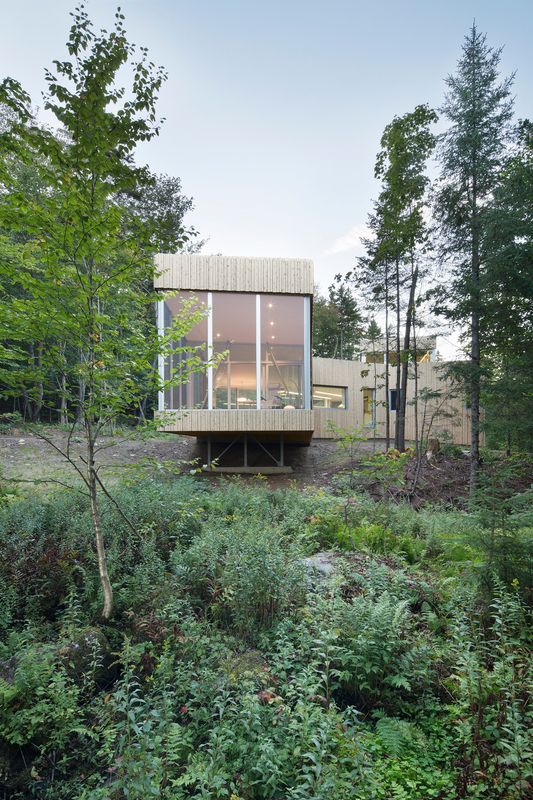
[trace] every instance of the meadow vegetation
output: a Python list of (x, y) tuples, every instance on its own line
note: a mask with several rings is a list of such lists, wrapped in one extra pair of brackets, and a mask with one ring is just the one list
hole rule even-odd
[[(168, 798), (230, 798), (234, 800), (305, 798), (377, 800), (481, 798), (519, 800), (531, 791), (528, 633), (532, 517), (526, 491), (510, 498), (503, 523), (482, 513), (428, 507), (415, 511), (405, 503), (377, 502), (350, 488), (273, 490), (263, 481), (226, 480), (215, 488), (201, 477), (186, 476), (138, 479), (118, 487), (114, 495), (138, 531), (135, 536), (113, 504), (104, 505), (102, 516), (115, 599), (114, 617), (103, 622), (88, 499), (59, 488), (53, 495), (8, 497), (0, 510), (0, 769), (5, 798)], [(334, 569), (327, 579), (313, 570), (313, 554), (326, 551)]]

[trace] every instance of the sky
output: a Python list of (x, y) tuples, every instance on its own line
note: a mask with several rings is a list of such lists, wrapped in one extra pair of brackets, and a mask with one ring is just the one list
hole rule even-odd
[[(152, 60), (167, 67), (168, 79), (161, 93), (158, 112), (167, 119), (158, 138), (140, 148), (138, 159), (158, 172), (181, 177), (184, 193), (194, 197), (195, 208), (187, 220), (208, 240), (203, 252), (229, 255), (313, 258), (317, 283), (325, 290), (336, 273), (349, 271), (362, 251), (359, 241), (379, 188), (372, 174), (381, 132), (392, 119), (426, 102), (437, 109), (443, 100), (445, 76), (454, 71), (463, 38), (474, 19), (492, 46), (503, 46), (502, 73), (516, 72), (515, 87), (517, 117), (533, 116), (532, 2), (524, 0), (383, 0), (373, 3), (351, 0), (121, 0), (129, 40), (149, 48)], [(0, 78), (8, 75), (19, 80), (38, 106), (45, 86), (44, 71), (54, 60), (66, 58), (65, 44), (74, 3), (63, 0), (0, 0)], [(111, 28), (116, 3), (109, 0), (88, 0), (87, 7), (96, 26)]]

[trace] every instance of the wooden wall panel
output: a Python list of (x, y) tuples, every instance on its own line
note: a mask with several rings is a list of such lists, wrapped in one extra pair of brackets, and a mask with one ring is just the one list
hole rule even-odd
[[(181, 412), (157, 412), (161, 421), (160, 430), (170, 432), (201, 436), (208, 433), (215, 435), (234, 434), (248, 432), (252, 434), (293, 434), (292, 439), (308, 441), (312, 433), (315, 438), (333, 438), (335, 433), (327, 427), (330, 421), (340, 428), (347, 429), (363, 426), (363, 411), (362, 388), (373, 388), (373, 365), (351, 361), (315, 358), (313, 362), (313, 384), (347, 387), (348, 409), (283, 410), (279, 409), (247, 410), (192, 410)], [(443, 379), (438, 365), (427, 363), (418, 366), (419, 389), (426, 388), (440, 391), (445, 401), (435, 400), (419, 407), (419, 432), (425, 419), (425, 429), (437, 406), (442, 405), (432, 422), (431, 435), (441, 438), (448, 435), (453, 443), (468, 445), (470, 438), (470, 417), (461, 397), (447, 396), (451, 389), (450, 383)], [(377, 438), (384, 438), (386, 410), (384, 404), (385, 394), (382, 377), (378, 377), (377, 398)], [(406, 440), (415, 440), (414, 406), (408, 404), (406, 415)], [(414, 379), (408, 381), (408, 401), (412, 399), (414, 392)], [(390, 412), (392, 441), (394, 437), (395, 412)], [(378, 375), (382, 375), (383, 365), (377, 365)], [(369, 427), (368, 438), (372, 438), (373, 432)], [(395, 387), (391, 373), (391, 388)]]
[(198, 435), (205, 433), (236, 433), (240, 432), (261, 433), (304, 432), (311, 433), (313, 429), (313, 412), (309, 410), (292, 409), (288, 410), (278, 409), (269, 409), (255, 410), (219, 409), (211, 410), (200, 409), (180, 412), (156, 412), (156, 417), (162, 421), (159, 430), (170, 432), (183, 433)]
[[(347, 409), (314, 409), (314, 438), (332, 438), (335, 434), (327, 427), (330, 421), (335, 425), (346, 429), (363, 426), (363, 408), (362, 389), (374, 387), (374, 364), (332, 359), (313, 358), (313, 384), (347, 387)], [(418, 380), (419, 390), (423, 388), (440, 391), (444, 401), (432, 400), (425, 405), (419, 402), (419, 431), (425, 419), (425, 428), (433, 415), (431, 434), (437, 437), (449, 436), (455, 444), (470, 444), (470, 417), (462, 397), (453, 395), (451, 383), (443, 379), (441, 365), (430, 363), (418, 364)], [(377, 382), (376, 434), (378, 438), (384, 438), (386, 413), (384, 381), (383, 377), (384, 365), (379, 363), (376, 367), (378, 377)], [(414, 378), (412, 374), (408, 382), (406, 420), (406, 439), (415, 440), (415, 421), (414, 406), (408, 402), (414, 397)], [(395, 370), (390, 366), (390, 389), (395, 388)], [(391, 436), (394, 439), (395, 412), (390, 412)], [(367, 437), (372, 438), (373, 432), (369, 427)], [(432, 413), (439, 407), (437, 414)]]
[(218, 291), (313, 295), (313, 261), (304, 259), (262, 258), (253, 258), (180, 254), (158, 254), (155, 259), (157, 272), (153, 285), (157, 289), (177, 290)]

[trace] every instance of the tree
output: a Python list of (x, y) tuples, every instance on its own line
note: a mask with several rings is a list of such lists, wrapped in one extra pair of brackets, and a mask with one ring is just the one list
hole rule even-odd
[(533, 450), (533, 351), (531, 345), (533, 338), (533, 207), (531, 201), (533, 194), (533, 126), (527, 119), (518, 126), (514, 146), (499, 179), (491, 206), (487, 211), (486, 264), (482, 284), (484, 310), (484, 326), (480, 332), (486, 378), (482, 394), (485, 411), (484, 428), (495, 446), (504, 446), (509, 456), (512, 449)]
[[(79, 365), (82, 353), (63, 338), (55, 343), (48, 334), (44, 341), (33, 341), (27, 335), (21, 344), (26, 353), (27, 367), (17, 395), (0, 393), (1, 410), (16, 410), (21, 412), (24, 420), (38, 421), (59, 419), (62, 424), (68, 424), (68, 399), (74, 383), (79, 394), (83, 394), (84, 388), (80, 382)], [(196, 231), (185, 224), (184, 217), (192, 209), (192, 199), (183, 194), (180, 179), (164, 175), (152, 175), (141, 190), (117, 196), (115, 202), (126, 207), (131, 214), (152, 227), (152, 246), (160, 251), (173, 251), (182, 247), (191, 252), (200, 249), (204, 241), (198, 240)], [(4, 154), (4, 179), (0, 181), (0, 193), (23, 195), (28, 202), (39, 203), (41, 195), (52, 191), (43, 177), (43, 170), (36, 157), (25, 161), (15, 153)], [(12, 260), (17, 247), (22, 251), (32, 237), (29, 231), (10, 227), (0, 229), (0, 250), (5, 246), (6, 258)], [(47, 370), (43, 362), (42, 351), (58, 345), (63, 355), (62, 369)], [(144, 382), (144, 394), (139, 405), (139, 416), (146, 416), (154, 404), (153, 384)], [(17, 117), (12, 110), (0, 105), (0, 131), (7, 133)], [(15, 292), (24, 293), (23, 287), (12, 285), (6, 275), (0, 290), (1, 295), (8, 297)], [(144, 318), (147, 329), (153, 327), (153, 309), (148, 305), (145, 310)], [(61, 129), (52, 133), (59, 143), (68, 139)], [(150, 292), (152, 279), (149, 275), (144, 290)], [(29, 119), (27, 124), (38, 125), (35, 119)], [(13, 374), (8, 384), (12, 387)], [(118, 295), (114, 303), (119, 303)]]
[[(14, 392), (27, 375), (27, 361), (20, 355), (25, 338), (47, 344), (41, 351), (41, 366), (51, 372), (62, 369), (64, 355), (58, 343), (66, 341), (81, 354), (77, 367), (81, 392), (69, 398), (71, 407), (78, 409), (83, 424), (84, 454), (78, 457), (71, 450), (73, 423), (64, 449), (47, 439), (66, 458), (78, 477), (77, 488), (89, 496), (100, 579), (104, 597), (102, 616), (109, 619), (113, 608), (113, 593), (107, 566), (100, 511), (101, 494), (114, 501), (100, 475), (99, 455), (101, 435), (108, 423), (120, 416), (128, 420), (138, 403), (144, 381), (151, 381), (155, 389), (162, 388), (154, 366), (157, 354), (166, 355), (203, 312), (189, 305), (166, 335), (159, 340), (154, 324), (149, 328), (143, 323), (147, 306), (153, 308), (154, 294), (146, 288), (152, 284), (154, 250), (159, 243), (151, 216), (138, 213), (122, 201), (125, 196), (138, 196), (154, 185), (148, 169), (136, 166), (133, 159), (137, 143), (151, 140), (160, 131), (155, 108), (157, 96), (166, 73), (149, 61), (146, 48), (137, 49), (127, 41), (121, 12), (117, 12), (113, 31), (96, 33), (83, 6), (75, 11), (67, 45), (71, 60), (54, 62), (56, 71), (46, 71), (48, 90), (45, 103), (65, 132), (61, 139), (32, 122), (28, 97), (13, 79), (5, 79), (0, 87), (0, 98), (18, 118), (1, 136), (0, 180), (6, 181), (12, 156), (35, 166), (47, 190), (35, 198), (17, 188), (0, 199), (0, 228), (23, 232), (27, 241), (12, 260), (2, 261), (5, 276), (17, 290), (2, 300), (2, 339), (9, 339), (9, 375)], [(202, 367), (201, 356), (192, 351), (184, 361), (186, 374), (176, 375), (175, 382), (188, 378), (188, 372)], [(116, 84), (117, 74), (128, 65), (133, 75), (128, 91)]]
[(163, 174), (152, 176), (152, 180), (146, 185), (140, 193), (130, 193), (123, 198), (124, 203), (139, 218), (152, 226), (153, 236), (153, 245), (158, 252), (173, 252), (182, 248), (190, 252), (198, 252), (206, 242), (198, 239), (198, 231), (192, 227), (186, 228), (184, 222), (185, 215), (193, 209), (193, 199), (184, 195), (180, 178)]
[(373, 444), (373, 452), (375, 452), (376, 446), (377, 429), (376, 418), (376, 407), (378, 392), (378, 377), (376, 359), (375, 355), (376, 351), (376, 346), (382, 338), (382, 332), (375, 320), (371, 318), (368, 323), (365, 333), (365, 338), (368, 343), (372, 357), (373, 394), (373, 418), (372, 432)]
[[(411, 112), (396, 118), (385, 128), (381, 141), (381, 150), (377, 158), (375, 174), (383, 180), (383, 187), (379, 197), (378, 204), (383, 229), (381, 234), (393, 266), (394, 301), (396, 320), (396, 407), (395, 448), (401, 451), (405, 451), (405, 425), (406, 401), (411, 335), (414, 321), (418, 282), (420, 268), (419, 251), (427, 244), (428, 232), (423, 215), (426, 187), (429, 181), (424, 172), (427, 160), (435, 146), (436, 139), (429, 127), (437, 121), (437, 114), (426, 105), (419, 105)], [(400, 335), (402, 316), (402, 294), (405, 290), (408, 295), (402, 348)]]
[(385, 446), (388, 451), (390, 444), (390, 411), (389, 396), (390, 374), (389, 370), (390, 356), (390, 339), (389, 316), (391, 308), (391, 257), (388, 246), (386, 224), (382, 208), (379, 203), (374, 202), (374, 212), (368, 216), (368, 226), (371, 232), (371, 236), (361, 240), (366, 250), (365, 256), (358, 258), (356, 267), (346, 275), (346, 279), (356, 283), (366, 293), (367, 307), (372, 313), (383, 310), (384, 316), (384, 333), (385, 345), (384, 352), (385, 426)]
[(441, 169), (440, 185), (437, 194), (436, 213), (441, 233), (441, 259), (452, 266), (452, 279), (445, 293), (447, 302), (436, 305), (441, 313), (467, 327), (469, 340), (469, 364), (468, 385), (471, 419), (470, 484), (472, 498), (476, 491), (479, 470), (480, 400), (482, 369), (482, 351), (484, 310), (481, 286), (486, 263), (485, 243), (489, 208), (504, 161), (513, 104), (510, 94), (513, 76), (500, 80), (498, 68), (502, 49), (492, 49), (487, 45), (485, 36), (479, 32), (474, 24), (465, 39), (456, 72), (446, 79), (448, 91), (441, 111), (451, 125), (441, 138), (439, 154)]
[(362, 333), (362, 318), (358, 308), (356, 300), (350, 287), (342, 280), (340, 276), (336, 276), (334, 283), (330, 285), (327, 298), (322, 297), (316, 289), (315, 292), (313, 315), (313, 352), (315, 356), (330, 358), (338, 358), (351, 360), (355, 357)]

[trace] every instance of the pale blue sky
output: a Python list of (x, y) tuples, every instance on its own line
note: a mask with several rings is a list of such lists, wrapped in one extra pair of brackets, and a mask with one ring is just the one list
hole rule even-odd
[[(474, 18), (493, 45), (505, 45), (502, 66), (505, 73), (516, 70), (517, 116), (532, 116), (532, 4), (523, 0), (424, 0), (385, 0), (374, 4), (351, 0), (121, 0), (130, 40), (149, 47), (153, 59), (167, 68), (169, 75), (158, 109), (167, 120), (159, 138), (141, 149), (139, 157), (155, 170), (181, 176), (185, 192), (194, 196), (196, 208), (189, 220), (209, 240), (204, 251), (236, 255), (300, 256), (314, 259), (318, 281), (325, 289), (335, 272), (350, 269), (359, 250), (358, 240), (377, 189), (372, 172), (382, 128), (397, 114), (405, 113), (422, 101), (436, 107), (442, 100), (445, 75), (454, 70), (464, 35)], [(18, 78), (38, 104), (44, 84), (43, 67), (66, 56), (64, 45), (74, 3), (63, 0), (1, 0), (0, 74)], [(110, 27), (116, 2), (91, 0), (86, 4), (96, 24)]]

